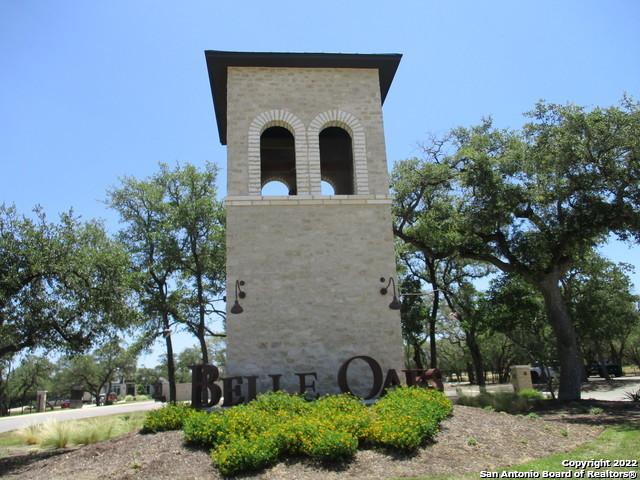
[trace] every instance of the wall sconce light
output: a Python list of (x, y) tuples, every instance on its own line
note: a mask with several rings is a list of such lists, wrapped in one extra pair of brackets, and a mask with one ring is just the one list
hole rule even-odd
[[(400, 310), (401, 304), (398, 299), (396, 289), (395, 281), (393, 277), (390, 277), (386, 287), (381, 288), (380, 293), (385, 296), (388, 292), (388, 289), (391, 284), (393, 284), (393, 298), (390, 304), (389, 303), (389, 308), (393, 310)], [(380, 280), (383, 283), (387, 280), (383, 277), (381, 277)]]
[(230, 308), (230, 313), (235, 314), (241, 314), (244, 310), (239, 303), (238, 298), (242, 298), (242, 299), (246, 297), (246, 292), (242, 291), (240, 287), (245, 285), (245, 282), (243, 281), (236, 280), (235, 287), (235, 302), (231, 309)]

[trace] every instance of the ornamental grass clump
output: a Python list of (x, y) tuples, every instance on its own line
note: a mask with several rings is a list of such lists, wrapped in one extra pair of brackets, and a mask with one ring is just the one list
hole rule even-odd
[(39, 443), (41, 447), (48, 448), (65, 448), (71, 445), (75, 431), (75, 424), (72, 422), (61, 422), (54, 420), (44, 423), (40, 429), (39, 436)]
[(181, 403), (170, 403), (160, 408), (150, 411), (143, 421), (143, 432), (158, 432), (170, 430), (178, 430), (182, 429), (185, 421), (197, 411), (192, 409), (189, 404)]

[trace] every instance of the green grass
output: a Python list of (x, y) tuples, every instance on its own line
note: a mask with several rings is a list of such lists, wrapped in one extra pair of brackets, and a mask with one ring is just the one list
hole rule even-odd
[[(606, 429), (597, 439), (570, 452), (562, 453), (496, 471), (500, 472), (504, 470), (525, 472), (531, 470), (539, 472), (545, 471), (567, 471), (576, 469), (562, 466), (562, 460), (589, 460), (596, 459), (611, 460), (612, 467), (602, 467), (600, 471), (610, 470), (615, 471), (637, 470), (637, 468), (627, 468), (613, 467), (614, 460), (626, 459), (630, 460), (638, 458), (638, 445), (640, 445), (640, 424), (636, 423), (625, 424)], [(475, 480), (480, 479), (479, 471), (465, 474), (447, 475), (435, 475), (416, 477), (406, 480)], [(586, 468), (587, 471), (597, 471), (592, 468)]]
[(10, 432), (6, 432), (0, 433), (0, 456), (2, 456), (2, 451), (4, 447), (8, 447), (22, 445), (23, 441), (15, 434), (15, 430)]

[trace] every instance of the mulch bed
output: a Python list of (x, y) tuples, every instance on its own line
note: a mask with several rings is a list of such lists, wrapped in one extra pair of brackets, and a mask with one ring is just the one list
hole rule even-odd
[[(284, 461), (267, 470), (235, 477), (262, 480), (280, 479), (289, 480), (299, 479), (314, 480), (341, 478), (360, 479), (377, 479), (436, 474), (475, 472), (509, 466), (573, 449), (596, 438), (606, 426), (630, 422), (640, 422), (640, 407), (631, 403), (583, 401), (566, 406), (550, 403), (538, 411), (539, 418), (521, 417), (469, 407), (456, 406), (454, 416), (443, 423), (441, 430), (434, 442), (425, 446), (413, 455), (401, 455), (392, 452), (373, 450), (360, 450), (351, 462), (340, 464), (320, 464), (307, 459), (296, 459)], [(135, 479), (144, 478), (181, 480), (224, 479), (213, 466), (207, 451), (184, 445), (181, 432), (165, 432), (157, 434), (130, 433), (115, 439), (71, 450), (18, 455), (0, 459), (0, 476), (9, 479), (35, 480), (102, 479)], [(593, 407), (602, 408), (603, 412), (597, 416), (588, 412)]]

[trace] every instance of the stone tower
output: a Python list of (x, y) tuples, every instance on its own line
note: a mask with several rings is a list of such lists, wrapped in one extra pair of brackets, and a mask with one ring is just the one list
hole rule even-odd
[[(403, 352), (399, 311), (389, 307), (394, 293), (380, 294), (396, 275), (391, 209), (381, 107), (402, 55), (251, 53), (205, 51), (221, 144), (228, 146), (227, 213), (227, 386), (236, 400), (274, 387), (293, 392), (305, 389), (310, 396), (339, 392), (337, 376), (341, 365), (353, 356), (367, 356), (376, 360), (384, 371), (403, 368)], [(363, 397), (371, 390), (372, 370), (362, 359), (355, 359), (347, 374), (350, 389)], [(271, 181), (278, 181), (286, 185), (289, 195), (263, 197), (262, 186)], [(322, 195), (321, 181), (333, 186), (334, 195)]]

